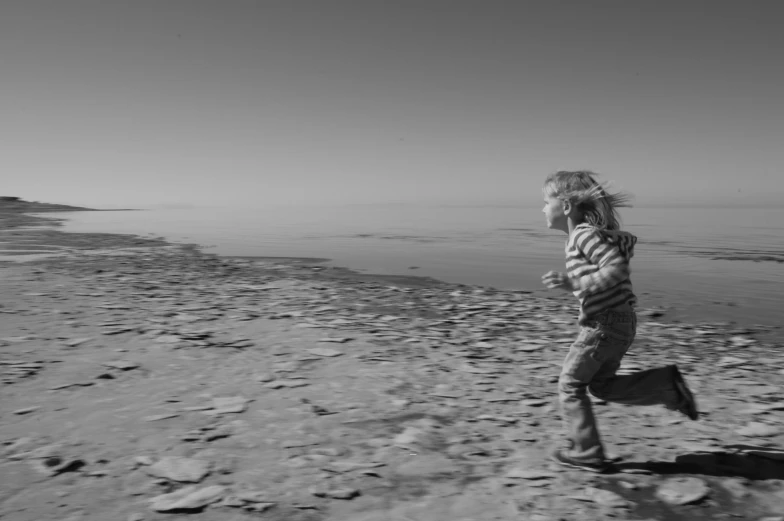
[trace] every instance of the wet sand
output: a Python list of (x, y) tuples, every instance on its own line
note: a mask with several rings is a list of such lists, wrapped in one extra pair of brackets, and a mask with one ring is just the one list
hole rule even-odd
[(641, 310), (638, 338), (620, 371), (629, 372), (677, 362), (698, 397), (703, 416), (697, 423), (659, 407), (633, 408), (593, 400), (607, 449), (618, 458), (618, 473), (594, 475), (557, 466), (546, 457), (560, 433), (555, 387), (559, 366), (576, 332), (574, 298), (449, 284), (432, 279), (362, 274), (326, 266), (323, 259), (221, 258), (203, 253), (196, 245), (170, 245), (161, 240), (110, 234), (67, 234), (51, 228), (43, 218), (2, 212), (4, 255), (0, 301), (0, 366), (3, 396), (0, 419), (0, 517), (12, 520), (301, 520), (682, 519), (763, 518), (784, 513), (784, 372), (781, 329), (716, 322), (676, 323), (650, 309)]

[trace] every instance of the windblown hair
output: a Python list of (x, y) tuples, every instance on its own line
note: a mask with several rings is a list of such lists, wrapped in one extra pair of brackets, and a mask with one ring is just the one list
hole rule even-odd
[(543, 188), (544, 196), (570, 201), (584, 217), (585, 222), (597, 228), (605, 230), (620, 230), (620, 222), (619, 207), (631, 207), (631, 194), (619, 193), (610, 194), (605, 189), (608, 183), (600, 183), (594, 178), (599, 175), (590, 171), (559, 171), (547, 176)]

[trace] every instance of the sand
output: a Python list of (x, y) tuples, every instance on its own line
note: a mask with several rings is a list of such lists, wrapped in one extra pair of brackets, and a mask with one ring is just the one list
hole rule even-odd
[(711, 519), (738, 516), (756, 520), (784, 512), (784, 427), (781, 421), (784, 399), (780, 329), (717, 322), (675, 323), (649, 309), (641, 311), (638, 338), (621, 370), (630, 372), (676, 361), (698, 397), (703, 416), (697, 423), (659, 407), (633, 408), (594, 401), (607, 448), (618, 460), (619, 473), (599, 475), (565, 469), (547, 458), (560, 433), (555, 386), (560, 364), (575, 333), (576, 306), (569, 295), (544, 298), (529, 292), (494, 290), (415, 277), (383, 277), (327, 267), (322, 259), (222, 258), (202, 253), (196, 245), (170, 245), (161, 240), (110, 234), (66, 234), (18, 211), (2, 213), (5, 248), (0, 297), (0, 366), (3, 395), (0, 422), (0, 518), (12, 520), (272, 520)]

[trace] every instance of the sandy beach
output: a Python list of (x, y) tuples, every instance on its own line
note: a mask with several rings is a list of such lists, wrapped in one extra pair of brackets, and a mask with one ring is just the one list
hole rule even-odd
[(779, 327), (714, 322), (682, 323), (654, 309), (641, 309), (637, 340), (624, 361), (623, 373), (677, 362), (696, 395), (703, 415), (698, 422), (659, 407), (631, 408), (593, 400), (604, 440), (620, 472), (596, 476), (557, 466), (547, 458), (560, 434), (556, 385), (560, 364), (576, 334), (577, 302), (569, 295), (539, 296), (526, 291), (502, 291), (417, 277), (379, 276), (324, 266), (324, 259), (224, 258), (204, 253), (197, 245), (168, 244), (162, 239), (113, 234), (80, 234), (57, 231), (55, 221), (25, 213), (48, 210), (14, 203), (0, 210), (0, 326), (0, 366), (3, 394), (0, 421), (0, 518), (15, 521), (251, 520), (438, 521), (646, 519), (651, 520), (749, 519), (784, 520), (784, 341)]

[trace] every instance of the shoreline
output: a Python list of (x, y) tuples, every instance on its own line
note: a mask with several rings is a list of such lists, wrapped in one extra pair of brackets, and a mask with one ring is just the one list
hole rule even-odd
[[(513, 295), (518, 294), (527, 294), (533, 297), (574, 307), (576, 325), (577, 301), (571, 294), (554, 292), (545, 288), (529, 289), (506, 289), (489, 286), (445, 281), (437, 278), (417, 275), (367, 273), (340, 266), (323, 266), (334, 259), (319, 257), (263, 256), (222, 255), (203, 251), (206, 246), (200, 244), (171, 242), (162, 237), (149, 238), (131, 234), (109, 233), (78, 233), (46, 228), (61, 227), (67, 219), (32, 215), (25, 211), (0, 212), (0, 232), (17, 231), (25, 238), (36, 236), (32, 242), (3, 244), (4, 235), (0, 235), (0, 265), (45, 261), (50, 258), (67, 256), (80, 251), (103, 251), (132, 248), (172, 248), (187, 251), (198, 251), (201, 255), (224, 259), (267, 261), (291, 267), (312, 266), (313, 276), (326, 279), (363, 281), (396, 284), (411, 288), (453, 287), (457, 290), (466, 289)], [(660, 323), (678, 326), (708, 324), (730, 329), (743, 328), (756, 330), (767, 338), (772, 334), (775, 338), (784, 340), (784, 332), (780, 323), (759, 323), (751, 317), (736, 316), (726, 307), (735, 305), (730, 302), (708, 302), (693, 304), (691, 308), (698, 308), (698, 314), (711, 316), (694, 317), (682, 307), (680, 308), (665, 297), (647, 294), (645, 298), (651, 305), (638, 308), (638, 315), (655, 319)], [(50, 205), (58, 208), (50, 211), (117, 211)], [(719, 311), (720, 318), (703, 310), (710, 306)], [(23, 251), (24, 244), (32, 245), (33, 250)], [(46, 250), (46, 246), (60, 248)], [(8, 220), (9, 214), (17, 217)]]

